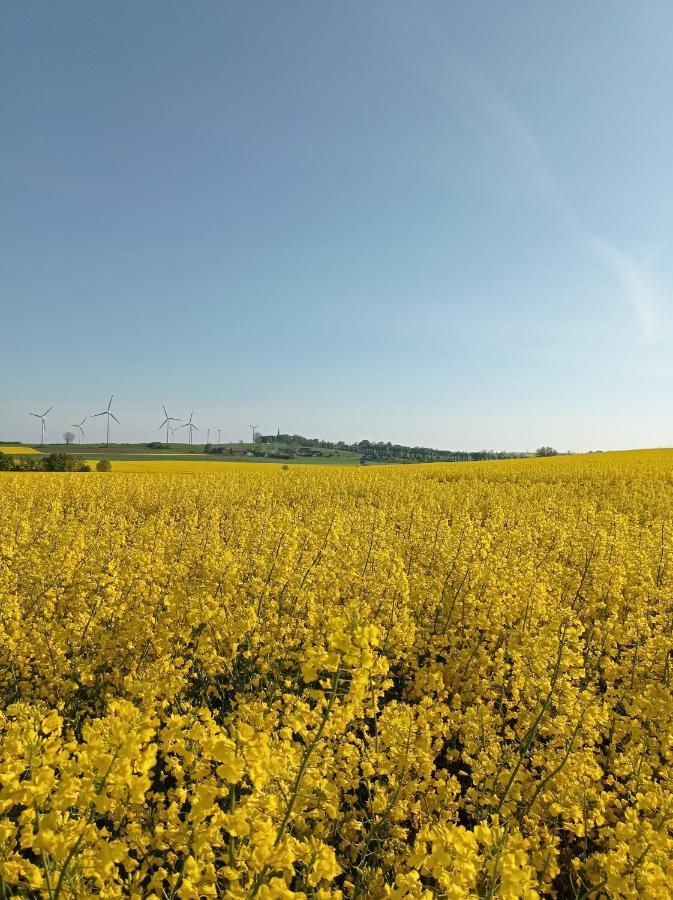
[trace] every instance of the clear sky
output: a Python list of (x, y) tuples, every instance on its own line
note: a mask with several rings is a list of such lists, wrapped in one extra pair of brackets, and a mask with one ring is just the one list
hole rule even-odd
[[(673, 445), (673, 4), (666, 2), (314, 2), (166, 2), (25, 2), (2, 4), (0, 32), (0, 366), (0, 439), (36, 440), (40, 424), (26, 414), (51, 406), (47, 436), (58, 440), (67, 425), (105, 407), (114, 391), (119, 440), (157, 439), (163, 402), (173, 414), (237, 440), (249, 434), (248, 424), (330, 438), (385, 440), (450, 448), (532, 449), (545, 442), (562, 450)], [(86, 433), (92, 441), (105, 433), (101, 417)]]

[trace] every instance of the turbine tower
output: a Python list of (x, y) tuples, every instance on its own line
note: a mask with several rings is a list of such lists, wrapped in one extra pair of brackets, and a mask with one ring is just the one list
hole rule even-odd
[(190, 414), (189, 420), (179, 427), (187, 427), (189, 431), (189, 445), (191, 446), (193, 442), (192, 434), (194, 430), (198, 431), (198, 427), (192, 423), (193, 411)]
[(53, 408), (53, 405), (42, 414), (30, 413), (28, 414), (41, 420), (41, 446), (44, 446), (45, 428), (45, 419), (47, 415)]
[(251, 425), (248, 427), (251, 427), (252, 431), (252, 443), (254, 446), (255, 440), (255, 435), (257, 426), (255, 425)]
[(109, 446), (110, 418), (113, 418), (117, 424), (120, 424), (119, 420), (116, 417), (111, 411), (111, 406), (113, 395), (111, 395), (107, 408), (103, 411), (96, 414), (92, 417), (104, 416), (103, 415), (107, 416), (106, 443), (106, 447)]
[(171, 422), (179, 422), (180, 420), (174, 417), (170, 417), (167, 412), (165, 405), (162, 406), (165, 415), (165, 419), (159, 427), (159, 429), (166, 427), (166, 443), (169, 444), (170, 442), (170, 430), (174, 431), (176, 429), (171, 427)]
[(76, 423), (71, 425), (70, 427), (79, 429), (80, 433), (80, 443), (82, 443), (84, 435), (83, 426), (84, 422), (89, 418), (86, 415), (83, 420), (78, 424)]
[(221, 443), (221, 429), (222, 428), (218, 427), (218, 445), (222, 444)]

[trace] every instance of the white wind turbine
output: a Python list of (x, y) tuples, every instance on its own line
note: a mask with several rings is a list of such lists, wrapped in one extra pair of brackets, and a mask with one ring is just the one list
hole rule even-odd
[(119, 420), (116, 417), (111, 411), (111, 406), (112, 400), (114, 395), (111, 395), (107, 408), (103, 411), (96, 414), (92, 417), (104, 416), (103, 415), (107, 416), (106, 443), (106, 447), (109, 446), (110, 418), (113, 418), (117, 424), (120, 424)]
[(30, 413), (28, 414), (32, 416), (41, 419), (41, 446), (44, 446), (45, 428), (45, 419), (47, 415), (54, 407), (52, 406), (43, 413), (42, 414)]
[(170, 442), (170, 432), (177, 430), (171, 426), (171, 422), (179, 422), (180, 420), (175, 417), (170, 417), (167, 412), (165, 405), (162, 406), (165, 415), (165, 419), (159, 427), (159, 429), (166, 427), (166, 443), (169, 444)]
[(85, 416), (83, 420), (78, 424), (76, 423), (71, 425), (70, 427), (79, 429), (80, 433), (80, 443), (83, 443), (84, 433), (83, 426), (84, 422), (88, 420), (88, 416)]
[(193, 411), (190, 414), (189, 420), (179, 427), (180, 428), (186, 427), (189, 431), (189, 444), (192, 445), (193, 441), (192, 434), (194, 430), (199, 431), (198, 427), (192, 423)]
[(248, 427), (251, 427), (252, 431), (252, 442), (254, 446), (255, 440), (255, 435), (257, 426), (255, 425), (251, 425)]

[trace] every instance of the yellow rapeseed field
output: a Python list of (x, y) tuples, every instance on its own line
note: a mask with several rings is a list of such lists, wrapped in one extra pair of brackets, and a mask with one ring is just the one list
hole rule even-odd
[(33, 447), (22, 445), (0, 445), (0, 453), (3, 453), (7, 455), (30, 455), (37, 454), (40, 452)]
[(673, 874), (673, 451), (656, 451), (492, 463), (372, 468), (199, 465), (193, 474), (0, 474), (0, 897), (275, 898), (663, 898), (672, 896)]
[[(155, 459), (137, 460), (111, 460), (111, 471), (118, 472), (140, 474), (152, 473), (161, 474), (183, 474), (216, 473), (219, 466), (235, 467), (255, 465), (254, 463), (235, 463), (214, 461), (207, 458), (192, 460), (175, 460), (157, 459), (155, 454)], [(91, 468), (95, 469), (97, 460), (86, 460)]]

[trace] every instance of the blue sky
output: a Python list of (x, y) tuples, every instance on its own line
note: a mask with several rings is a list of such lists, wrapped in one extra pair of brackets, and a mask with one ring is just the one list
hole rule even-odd
[[(76, 3), (5, 3), (0, 32), (0, 355), (4, 387), (0, 400), (0, 439), (35, 440), (40, 425), (26, 414), (52, 405), (48, 437), (115, 398), (119, 440), (156, 439), (162, 406), (234, 440), (248, 435), (248, 423), (330, 438), (386, 440), (453, 448), (531, 449), (542, 443), (570, 449), (673, 445), (673, 88), (673, 6), (669, 2), (473, 3), (322, 2)], [(102, 418), (87, 431), (92, 441), (103, 436)]]

